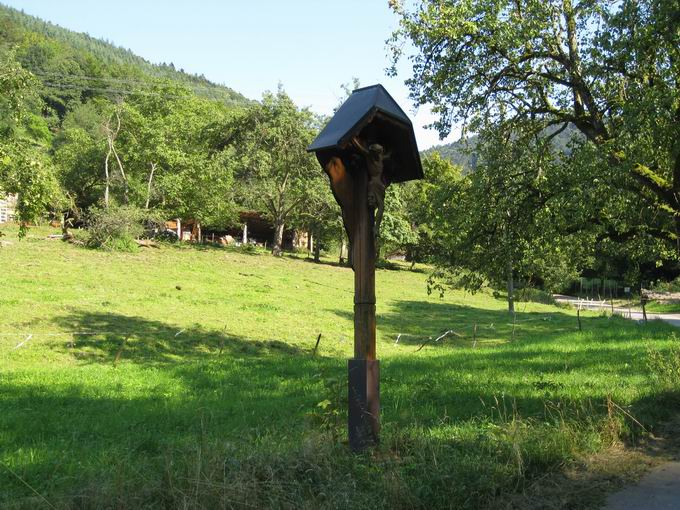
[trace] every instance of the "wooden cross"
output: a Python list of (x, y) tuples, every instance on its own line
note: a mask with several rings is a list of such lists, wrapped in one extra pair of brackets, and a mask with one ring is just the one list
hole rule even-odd
[(378, 443), (380, 426), (379, 363), (376, 357), (375, 276), (376, 246), (383, 209), (386, 184), (383, 177), (383, 162), (386, 156), (381, 146), (375, 143), (368, 146), (356, 137), (352, 142), (356, 150), (356, 157), (352, 158), (349, 171), (341, 157), (332, 157), (324, 168), (330, 179), (333, 192), (342, 209), (343, 222), (350, 241), (351, 257), (355, 283), (354, 304), (354, 357), (348, 361), (348, 427), (350, 447), (356, 451)]

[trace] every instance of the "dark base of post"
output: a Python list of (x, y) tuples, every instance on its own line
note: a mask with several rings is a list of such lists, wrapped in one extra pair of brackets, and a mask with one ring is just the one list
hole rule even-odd
[(348, 362), (348, 421), (349, 443), (352, 450), (356, 452), (378, 444), (379, 440), (380, 420), (379, 369), (379, 360), (351, 359)]

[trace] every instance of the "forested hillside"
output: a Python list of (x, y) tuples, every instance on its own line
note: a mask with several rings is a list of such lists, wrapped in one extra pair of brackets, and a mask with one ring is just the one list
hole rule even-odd
[(49, 105), (62, 116), (68, 107), (68, 103), (74, 99), (116, 93), (127, 93), (134, 89), (149, 88), (155, 79), (166, 79), (182, 85), (200, 96), (234, 104), (242, 104), (248, 101), (244, 96), (226, 86), (212, 83), (203, 76), (193, 75), (176, 69), (172, 63), (154, 64), (126, 49), (82, 33), (75, 32), (0, 4), (0, 45), (16, 49), (17, 60), (40, 79)]
[[(75, 32), (0, 5), (0, 109), (3, 113), (0, 129), (0, 192), (18, 194), (17, 218), (23, 227), (47, 216), (68, 225), (87, 225), (91, 234), (89, 240), (94, 246), (116, 239), (117, 246), (134, 246), (134, 239), (143, 229), (164, 229), (163, 220), (179, 218), (192, 224), (200, 239), (201, 226), (220, 231), (239, 227), (241, 213), (254, 214), (268, 221), (274, 234), (269, 240), (274, 252), (280, 252), (285, 229), (312, 232), (318, 257), (320, 248), (344, 242), (339, 211), (314, 157), (305, 150), (325, 120), (295, 105), (282, 88), (254, 102), (229, 88), (174, 68), (173, 64), (152, 64), (127, 49)], [(385, 253), (402, 249), (416, 238), (415, 229), (406, 216), (402, 189), (392, 189), (382, 231)]]
[[(476, 134), (471, 136), (451, 143), (434, 146), (422, 152), (423, 156), (429, 156), (437, 152), (441, 157), (462, 168), (464, 173), (474, 170), (477, 166), (479, 155), (478, 146), (479, 138)], [(552, 145), (557, 152), (564, 153), (570, 153), (569, 143), (574, 136), (579, 136), (577, 130), (571, 124), (561, 131), (554, 127), (545, 130), (544, 136), (549, 136), (554, 135), (551, 139)]]
[(449, 161), (455, 165), (461, 167), (465, 173), (473, 170), (476, 166), (478, 157), (475, 151), (477, 140), (476, 135), (469, 138), (455, 141), (451, 143), (434, 146), (422, 152), (423, 157), (437, 153), (444, 159)]

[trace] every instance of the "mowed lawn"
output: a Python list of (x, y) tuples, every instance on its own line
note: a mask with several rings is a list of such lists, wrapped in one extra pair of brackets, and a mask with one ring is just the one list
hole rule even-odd
[[(504, 302), (484, 293), (473, 295), (454, 290), (443, 297), (426, 294), (427, 273), (405, 269), (377, 271), (378, 354), (381, 360), (383, 433), (380, 448), (364, 455), (348, 454), (344, 429), (346, 360), (352, 353), (353, 274), (351, 269), (296, 258), (244, 253), (236, 249), (165, 246), (132, 254), (95, 251), (44, 238), (48, 229), (35, 229), (21, 242), (6, 228), (8, 243), (0, 249), (0, 508), (417, 508), (481, 508), (528, 504), (535, 482), (617, 442), (637, 438), (670, 416), (678, 402), (678, 385), (667, 381), (663, 360), (678, 342), (673, 329), (658, 322), (646, 325), (593, 314), (582, 317), (583, 332), (578, 332), (575, 312), (546, 305), (519, 303), (514, 327)], [(602, 500), (595, 489), (578, 494), (554, 493), (555, 507), (588, 507)], [(312, 352), (319, 333), (322, 337), (316, 355)], [(441, 332), (454, 331), (436, 343)]]

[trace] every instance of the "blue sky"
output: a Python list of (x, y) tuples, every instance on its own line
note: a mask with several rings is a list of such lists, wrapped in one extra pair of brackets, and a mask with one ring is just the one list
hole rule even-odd
[(409, 75), (408, 62), (402, 61), (398, 78), (388, 78), (384, 72), (389, 63), (385, 42), (397, 24), (397, 19), (388, 7), (387, 0), (252, 0), (248, 1), (188, 0), (115, 0), (108, 2), (89, 0), (0, 0), (1, 2), (67, 28), (109, 40), (153, 62), (173, 62), (177, 68), (204, 75), (210, 80), (225, 84), (253, 99), (259, 99), (265, 90), (276, 90), (279, 81), (299, 106), (309, 106), (316, 112), (329, 114), (342, 96), (340, 85), (357, 76), (363, 86), (381, 82), (413, 119), (420, 149), (440, 143), (437, 132), (421, 127), (434, 120), (426, 107), (414, 112), (404, 81)]

